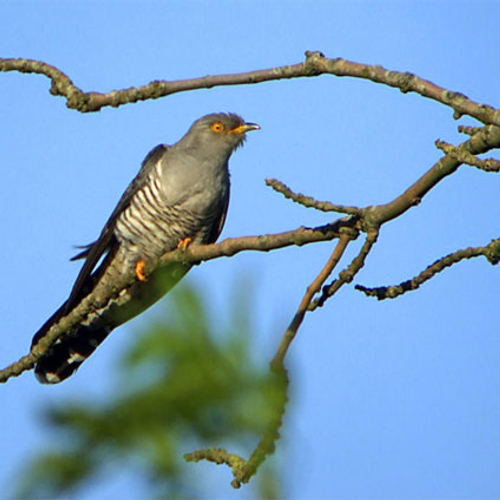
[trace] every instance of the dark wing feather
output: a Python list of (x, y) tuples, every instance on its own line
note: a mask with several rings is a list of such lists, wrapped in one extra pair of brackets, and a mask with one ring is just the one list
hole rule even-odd
[(70, 259), (70, 261), (75, 261), (81, 259), (86, 258), (91, 248), (94, 244), (96, 242), (92, 242), (92, 243), (85, 245), (76, 245), (75, 248), (83, 249), (83, 251), (82, 251)]
[(228, 210), (229, 200), (229, 189), (227, 193), (222, 202), (220, 214), (217, 220), (215, 220), (212, 229), (208, 235), (207, 239), (207, 243), (214, 243), (218, 238), (222, 231), (226, 218)]
[(86, 288), (93, 270), (103, 255), (108, 252), (116, 241), (114, 234), (116, 223), (119, 216), (127, 207), (135, 194), (145, 183), (150, 172), (168, 149), (167, 145), (157, 145), (146, 157), (142, 163), (140, 171), (133, 180), (123, 194), (118, 203), (104, 227), (98, 239), (94, 242), (88, 245), (84, 246), (84, 250), (70, 260), (75, 260), (85, 258), (85, 261), (77, 277), (66, 305), (65, 310), (68, 311), (78, 302)]

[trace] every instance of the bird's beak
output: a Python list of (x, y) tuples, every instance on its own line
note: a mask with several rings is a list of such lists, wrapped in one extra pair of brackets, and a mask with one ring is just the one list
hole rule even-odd
[(244, 134), (250, 131), (255, 130), (259, 130), (260, 126), (254, 123), (244, 123), (240, 125), (239, 126), (229, 130), (228, 132), (229, 134), (233, 134), (234, 133), (243, 135)]

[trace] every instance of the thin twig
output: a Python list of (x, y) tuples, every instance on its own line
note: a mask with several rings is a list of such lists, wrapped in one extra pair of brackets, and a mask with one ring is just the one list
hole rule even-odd
[(475, 127), (471, 126), (459, 125), (458, 128), (458, 132), (466, 134), (472, 136), (476, 134), (477, 133), (482, 131), (483, 127)]
[(289, 382), (287, 370), (283, 367), (278, 370), (274, 369), (273, 373), (277, 380), (280, 384), (282, 389), (279, 394), (271, 419), (264, 434), (248, 460), (245, 467), (232, 483), (233, 487), (239, 487), (240, 484), (248, 483), (250, 479), (257, 471), (259, 467), (269, 455), (273, 454), (275, 450), (275, 445), (280, 437), (279, 431), (283, 423), (283, 418), (288, 400), (288, 392)]
[(482, 256), (486, 257), (492, 265), (496, 265), (500, 260), (500, 237), (491, 241), (488, 245), (481, 247), (471, 247), (454, 252), (438, 260), (424, 270), (413, 278), (403, 282), (398, 285), (375, 287), (366, 287), (358, 284), (354, 287), (368, 296), (375, 297), (379, 300), (392, 299), (397, 297), (409, 291), (416, 290), (424, 283), (445, 269), (463, 260)]
[[(220, 448), (210, 448), (208, 449), (201, 449), (184, 455), (185, 462), (192, 462), (196, 463), (200, 461), (205, 460), (220, 465), (224, 464), (228, 466), (232, 469), (233, 475), (235, 478), (239, 476), (241, 471), (245, 466), (247, 462), (244, 458), (236, 454), (229, 453), (227, 450)], [(234, 485), (236, 487), (240, 487), (238, 486)]]
[(357, 207), (340, 205), (325, 201), (319, 201), (314, 199), (313, 197), (294, 192), (286, 185), (280, 181), (275, 179), (268, 179), (265, 180), (266, 184), (277, 192), (281, 194), (286, 198), (291, 200), (308, 208), (314, 208), (324, 212), (335, 212), (358, 216), (361, 214), (361, 209)]
[(480, 159), (466, 150), (460, 148), (441, 140), (436, 140), (435, 143), (436, 147), (444, 152), (449, 156), (458, 161), (465, 164), (476, 167), (487, 172), (498, 172), (500, 169), (500, 161), (492, 158), (488, 159)]
[(287, 395), (288, 383), (288, 376), (286, 371), (283, 367), (279, 372), (274, 372), (275, 380), (280, 383), (282, 390), (279, 391), (279, 396), (275, 402), (276, 404), (268, 425), (260, 441), (247, 460), (236, 454), (228, 453), (225, 449), (213, 448), (198, 450), (184, 455), (186, 462), (197, 462), (201, 460), (206, 460), (218, 464), (224, 464), (230, 467), (234, 478), (231, 484), (234, 488), (239, 488), (242, 484), (246, 484), (257, 471), (268, 455), (274, 453), (276, 442), (280, 437), (279, 430), (282, 425), (282, 421), (288, 399)]
[(378, 230), (370, 230), (367, 234), (365, 241), (359, 253), (344, 270), (339, 273), (339, 277), (330, 284), (323, 287), (321, 296), (315, 299), (309, 306), (309, 311), (313, 311), (319, 307), (322, 307), (326, 301), (334, 295), (343, 285), (352, 281), (354, 277), (364, 265), (367, 257), (371, 249), (377, 240), (379, 232)]
[(266, 252), (290, 246), (301, 246), (312, 243), (332, 240), (339, 237), (340, 231), (352, 229), (356, 226), (356, 221), (351, 218), (342, 218), (332, 223), (312, 228), (302, 227), (289, 231), (279, 233), (233, 238), (228, 238), (219, 243), (208, 245), (190, 245), (184, 250), (177, 250), (164, 255), (159, 262), (163, 265), (174, 262), (187, 263), (195, 263), (199, 261), (206, 261), (221, 257), (231, 257), (242, 251), (261, 251)]
[(299, 328), (302, 323), (309, 306), (315, 294), (318, 293), (322, 286), (337, 264), (342, 256), (348, 244), (352, 239), (352, 235), (342, 232), (333, 252), (325, 265), (313, 282), (309, 285), (292, 320), (284, 334), (277, 351), (271, 363), (272, 369), (278, 371), (284, 366), (283, 361), (290, 346), (297, 333)]

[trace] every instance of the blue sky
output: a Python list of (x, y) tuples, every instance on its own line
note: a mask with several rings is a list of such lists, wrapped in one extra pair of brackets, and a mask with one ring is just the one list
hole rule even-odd
[[(442, 154), (432, 145), (436, 138), (455, 143), (463, 139), (456, 131), (458, 123), (474, 125), (473, 119), (453, 120), (450, 109), (425, 99), (358, 79), (324, 77), (197, 91), (85, 115), (66, 109), (64, 100), (48, 95), (49, 82), (41, 76), (0, 73), (0, 203), (3, 264), (0, 291), (0, 360), (2, 367), (27, 352), (32, 335), (67, 296), (79, 266), (68, 261), (74, 251), (71, 245), (93, 241), (147, 152), (158, 143), (174, 143), (197, 117), (212, 111), (233, 111), (262, 126), (233, 157), (231, 206), (222, 237), (273, 232), (326, 222), (329, 217), (291, 204), (265, 186), (265, 177), (276, 177), (300, 192), (338, 203), (361, 206), (388, 202), (427, 170)], [(499, 498), (500, 416), (498, 270), (481, 258), (456, 265), (418, 290), (393, 301), (377, 302), (348, 287), (322, 309), (308, 316), (291, 350), (292, 394), (282, 446), (286, 498)], [(484, 103), (499, 107), (500, 62), (497, 55), (499, 2), (229, 2), (1, 2), (0, 56), (41, 59), (62, 69), (84, 90), (106, 91), (143, 84), (155, 79), (175, 79), (264, 68), (303, 61), (304, 50), (321, 50), (326, 55), (413, 73)], [(500, 177), (465, 166), (432, 191), (419, 206), (383, 228), (380, 240), (355, 282), (373, 286), (397, 283), (413, 276), (436, 259), (459, 248), (482, 245), (499, 236)], [(240, 254), (236, 258), (213, 261), (194, 270), (188, 278), (212, 297), (214, 315), (223, 317), (231, 286), (250, 274), (255, 285), (256, 353), (270, 359), (305, 290), (331, 251), (329, 243), (264, 254)], [(87, 397), (102, 394), (121, 348), (155, 313), (155, 308), (114, 333), (75, 377), (57, 387), (40, 387), (30, 372), (2, 386), (0, 496), (7, 496), (13, 476), (25, 459), (48, 440), (39, 418), (41, 409), (76, 393)], [(232, 491), (228, 470), (212, 468), (211, 496), (248, 499), (248, 490)], [(125, 480), (79, 493), (76, 498), (135, 498)]]

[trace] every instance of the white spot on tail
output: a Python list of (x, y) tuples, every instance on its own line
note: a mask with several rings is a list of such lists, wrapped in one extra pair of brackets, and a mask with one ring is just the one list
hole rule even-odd
[(37, 374), (38, 379), (43, 383), (54, 384), (59, 383), (61, 380), (59, 376), (55, 373), (50, 372), (46, 372), (42, 375), (43, 379)]
[(73, 352), (68, 358), (67, 360), (68, 364), (75, 363), (79, 363), (83, 362), (86, 358), (80, 354)]

